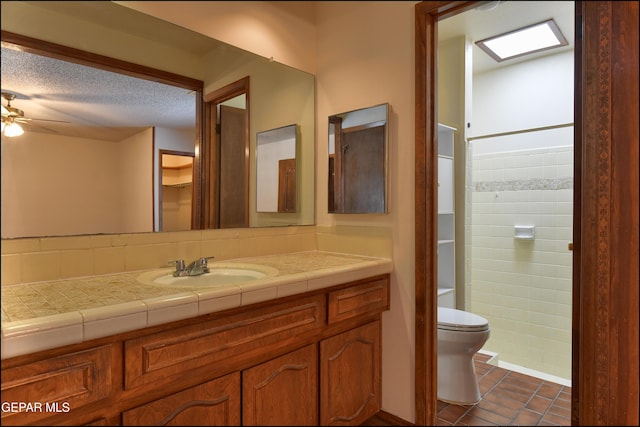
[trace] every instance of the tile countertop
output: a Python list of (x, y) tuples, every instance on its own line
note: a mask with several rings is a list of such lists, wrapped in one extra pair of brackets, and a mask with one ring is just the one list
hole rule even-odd
[(138, 280), (143, 271), (6, 286), (2, 287), (2, 335), (1, 350), (3, 359), (161, 324), (331, 286), (392, 271), (392, 261), (388, 259), (329, 252), (311, 251), (229, 260), (220, 263), (255, 264), (275, 268), (279, 272), (274, 276), (245, 282), (214, 287), (175, 287), (146, 284)]

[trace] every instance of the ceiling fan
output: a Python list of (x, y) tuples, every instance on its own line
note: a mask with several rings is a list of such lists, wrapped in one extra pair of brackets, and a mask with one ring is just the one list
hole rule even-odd
[[(22, 135), (25, 132), (19, 124), (24, 124), (33, 125), (32, 121), (43, 121), (61, 123), (70, 123), (65, 121), (31, 118), (25, 117), (23, 110), (11, 106), (11, 102), (16, 98), (15, 94), (7, 92), (2, 92), (1, 95), (3, 99), (7, 101), (6, 105), (2, 104), (1, 110), (2, 118), (2, 135), (9, 137), (14, 137)], [(44, 129), (51, 131), (51, 129), (43, 128)]]

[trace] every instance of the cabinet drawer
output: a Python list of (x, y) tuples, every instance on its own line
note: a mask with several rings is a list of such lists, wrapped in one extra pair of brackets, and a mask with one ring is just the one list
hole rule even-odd
[[(2, 371), (2, 425), (31, 423), (54, 415), (67, 413), (85, 405), (108, 397), (112, 392), (112, 349), (110, 345), (106, 345), (57, 357), (43, 361), (8, 369)], [(5, 411), (5, 405), (9, 404), (27, 404), (21, 413), (10, 410)]]
[(171, 382), (176, 376), (183, 375), (189, 370), (207, 366), (213, 366), (223, 370), (225, 361), (237, 359), (249, 360), (260, 355), (266, 346), (275, 348), (302, 333), (320, 328), (326, 324), (326, 310), (325, 299), (321, 294), (293, 301), (250, 311), (154, 334), (131, 340), (125, 342), (125, 388), (129, 389), (150, 383), (159, 385)]
[(328, 322), (332, 323), (366, 314), (371, 314), (381, 312), (389, 309), (389, 276), (385, 275), (371, 280), (361, 284), (352, 286), (347, 288), (331, 292), (329, 295), (328, 310)]

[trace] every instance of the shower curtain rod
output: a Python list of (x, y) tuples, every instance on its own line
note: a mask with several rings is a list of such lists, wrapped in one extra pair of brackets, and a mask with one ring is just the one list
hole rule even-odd
[(555, 129), (572, 126), (575, 124), (573, 123), (566, 123), (562, 124), (542, 127), (514, 131), (485, 135), (466, 138), (470, 142), (477, 139), (484, 139), (488, 138), (505, 136), (517, 134), (548, 130)]

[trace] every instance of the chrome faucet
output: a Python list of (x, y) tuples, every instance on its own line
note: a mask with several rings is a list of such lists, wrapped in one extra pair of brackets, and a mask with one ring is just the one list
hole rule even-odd
[(195, 276), (204, 274), (209, 272), (208, 264), (208, 260), (215, 258), (212, 256), (208, 257), (202, 257), (196, 260), (185, 266), (185, 262), (181, 259), (168, 262), (171, 264), (175, 264), (176, 269), (173, 273), (173, 277), (191, 276)]

